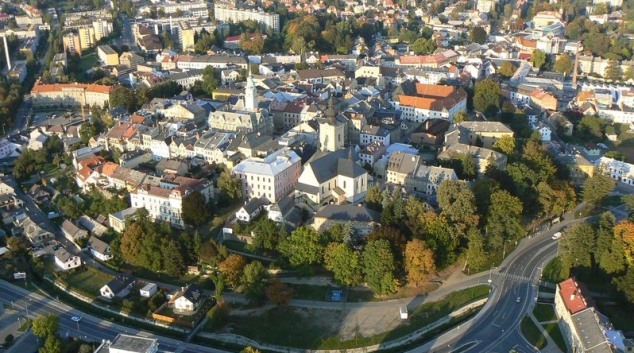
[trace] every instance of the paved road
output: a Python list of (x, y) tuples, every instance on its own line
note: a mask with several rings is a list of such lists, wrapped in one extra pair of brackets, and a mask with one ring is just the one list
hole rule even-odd
[[(183, 342), (178, 340), (157, 336), (141, 330), (117, 324), (83, 313), (55, 300), (38, 295), (4, 281), (0, 281), (0, 302), (9, 307), (13, 306), (17, 310), (32, 317), (49, 313), (59, 316), (61, 326), (60, 333), (62, 337), (72, 336), (76, 337), (80, 336), (97, 341), (114, 339), (118, 333), (126, 333), (139, 336), (159, 339), (159, 352), (210, 353), (225, 353), (226, 351)], [(78, 323), (73, 322), (70, 318), (76, 315), (82, 316), (82, 320)]]

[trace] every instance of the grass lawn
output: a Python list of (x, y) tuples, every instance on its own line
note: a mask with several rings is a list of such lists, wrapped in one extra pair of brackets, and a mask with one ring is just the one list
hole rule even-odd
[(249, 253), (250, 251), (245, 248), (248, 244), (245, 242), (243, 242), (235, 240), (224, 240), (222, 244), (226, 246), (228, 249), (243, 252), (245, 252)]
[(126, 268), (133, 271), (135, 276), (152, 281), (162, 282), (173, 285), (182, 286), (186, 284), (192, 283), (196, 282), (198, 276), (191, 274), (187, 274), (181, 277), (174, 277), (167, 274), (163, 274), (154, 272), (143, 268), (137, 267), (139, 268)]
[(556, 258), (550, 261), (545, 267), (542, 274), (542, 280), (553, 283), (558, 283), (566, 279), (561, 276), (562, 265), (561, 260), (558, 256)]
[(78, 271), (68, 276), (64, 281), (73, 289), (91, 298), (96, 298), (99, 294), (100, 289), (111, 280), (115, 277), (105, 273), (89, 267), (85, 267), (86, 271)]
[(566, 352), (567, 351), (567, 347), (560, 329), (557, 323), (551, 323), (547, 324), (542, 324), (542, 325), (548, 334), (551, 338), (556, 344), (562, 352)]
[(555, 314), (553, 306), (549, 304), (537, 304), (534, 309), (533, 312), (534, 315), (540, 323), (541, 322), (553, 321), (557, 320), (556, 314)]
[(291, 284), (290, 286), (294, 288), (296, 292), (294, 299), (310, 300), (317, 301), (325, 301), (326, 294), (328, 287), (324, 286), (310, 285), (299, 285)]
[(522, 320), (520, 326), (522, 335), (527, 339), (527, 341), (540, 350), (544, 348), (548, 344), (546, 339), (539, 329), (529, 317), (525, 316)]
[[(276, 344), (305, 349), (347, 349), (376, 344), (398, 338), (415, 331), (446, 316), (453, 311), (469, 303), (488, 296), (489, 286), (483, 285), (451, 293), (440, 301), (424, 304), (419, 307), (411, 314), (409, 319), (393, 330), (370, 337), (358, 337), (352, 340), (342, 341), (337, 329), (330, 327), (323, 327), (316, 323), (311, 313), (301, 313), (290, 308), (274, 308), (266, 311), (258, 317), (250, 316), (230, 316), (228, 322), (232, 333), (240, 335), (265, 343)], [(317, 295), (316, 289), (310, 289), (313, 295)]]
[(608, 207), (609, 206), (618, 206), (622, 204), (623, 204), (622, 197), (623, 196), (612, 195), (614, 196), (609, 196), (604, 199), (602, 203), (602, 206)]

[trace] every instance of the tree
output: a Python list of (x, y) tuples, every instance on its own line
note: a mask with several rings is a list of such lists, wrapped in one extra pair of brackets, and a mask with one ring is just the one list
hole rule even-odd
[(334, 242), (347, 244), (349, 245), (353, 244), (354, 230), (349, 223), (337, 223), (331, 227), (328, 231), (329, 236), (329, 240)]
[(629, 221), (622, 221), (614, 227), (614, 231), (616, 240), (620, 243), (620, 247), (625, 258), (628, 264), (634, 264), (634, 223)]
[(584, 201), (585, 201), (591, 204), (598, 204), (612, 191), (616, 184), (614, 180), (610, 176), (600, 170), (596, 175), (587, 179), (584, 183), (582, 193)]
[(361, 260), (359, 254), (348, 245), (341, 243), (336, 243), (332, 242), (327, 246), (324, 255), (324, 262), (326, 269), (332, 271), (336, 281), (348, 286), (353, 286), (362, 282)]
[(228, 256), (228, 252), (225, 246), (217, 243), (215, 241), (211, 240), (203, 243), (200, 249), (199, 258), (204, 262), (213, 266), (216, 266)]
[(453, 226), (455, 230), (455, 236), (457, 237), (466, 235), (467, 228), (478, 224), (478, 218), (476, 214), (475, 198), (473, 193), (464, 182), (446, 180), (441, 183), (438, 189), (437, 196), (438, 204), (442, 211), (442, 215), (446, 217)]
[(585, 115), (581, 120), (578, 126), (578, 134), (582, 139), (592, 141), (599, 141), (603, 139), (603, 137), (605, 126), (605, 122), (600, 118), (596, 116), (589, 115)]
[(9, 346), (13, 343), (14, 339), (14, 336), (12, 334), (8, 334), (5, 338), (5, 346)]
[(626, 271), (625, 275), (615, 278), (614, 281), (618, 289), (630, 303), (634, 302), (634, 266), (630, 266)]
[(261, 353), (261, 351), (252, 347), (248, 346), (239, 353)]
[(268, 272), (261, 262), (257, 261), (254, 261), (244, 267), (244, 271), (241, 280), (243, 291), (248, 300), (253, 303), (259, 303), (264, 297), (264, 292), (267, 280), (269, 276)]
[(236, 254), (231, 254), (223, 261), (219, 264), (219, 268), (223, 275), (227, 284), (228, 284), (234, 288), (236, 288), (240, 285), (241, 281), (241, 277), (244, 270), (247, 264), (246, 258), (240, 255)]
[(610, 61), (609, 61), (604, 73), (604, 78), (608, 80), (619, 81), (623, 79), (623, 72), (620, 65), (618, 61), (612, 60)]
[(504, 240), (519, 239), (525, 235), (525, 231), (522, 224), (522, 217), (523, 207), (522, 203), (517, 197), (513, 196), (508, 192), (504, 190), (498, 190), (491, 195), (491, 200), (489, 210), (489, 214), (487, 218), (487, 234), (489, 238), (490, 247), (495, 249), (502, 246)]
[(363, 264), (366, 282), (376, 293), (381, 295), (392, 294), (398, 289), (394, 277), (394, 257), (390, 249), (390, 245), (388, 241), (384, 239), (379, 240), (371, 241), (366, 245), (363, 255)]
[(474, 272), (479, 270), (483, 270), (483, 266), (487, 263), (487, 254), (485, 250), (483, 236), (474, 228), (472, 228), (468, 235), (469, 242), (466, 254), (467, 254), (467, 263), (470, 268), (474, 269)]
[(630, 66), (629, 65), (624, 74), (623, 80), (626, 81), (634, 80), (634, 67)]
[(255, 249), (260, 250), (266, 250), (273, 251), (277, 249), (279, 242), (282, 238), (280, 235), (280, 226), (275, 222), (267, 218), (266, 218), (257, 222), (257, 223), (253, 231), (254, 234), (253, 239), (251, 246)]
[(509, 78), (513, 76), (517, 68), (509, 61), (505, 61), (500, 67), (497, 72), (500, 75), (506, 78)]
[(223, 170), (220, 175), (218, 179), (218, 187), (220, 190), (221, 195), (221, 199), (229, 203), (242, 198), (242, 182), (238, 179), (231, 175), (228, 170)]
[(305, 269), (313, 264), (320, 264), (323, 258), (324, 248), (322, 244), (322, 238), (312, 227), (306, 226), (302, 226), (294, 231), (287, 237), (280, 242), (278, 249), (282, 255), (289, 259), (290, 264), (294, 267), (301, 267)]
[(572, 60), (568, 54), (564, 53), (557, 58), (557, 59), (554, 65), (554, 70), (557, 72), (562, 73), (566, 75), (570, 75), (572, 72), (574, 68), (574, 64)]
[(182, 217), (184, 222), (189, 225), (195, 227), (200, 226), (209, 220), (212, 215), (207, 204), (205, 197), (201, 192), (194, 190), (182, 200)]
[(509, 135), (504, 135), (497, 141), (492, 145), (493, 149), (503, 153), (510, 156), (514, 154), (515, 152), (516, 145), (514, 137)]
[(32, 329), (34, 334), (39, 337), (44, 338), (56, 335), (60, 328), (59, 320), (58, 316), (51, 313), (46, 313), (48, 314), (38, 316), (33, 320), (32, 325)]
[(622, 152), (613, 150), (606, 152), (603, 157), (615, 159), (616, 160), (625, 162), (625, 156)]
[(405, 270), (407, 273), (407, 278), (409, 283), (417, 286), (423, 282), (429, 275), (434, 273), (436, 269), (434, 259), (434, 254), (424, 241), (419, 239), (415, 239), (408, 242), (405, 249)]
[(133, 91), (129, 89), (122, 86), (120, 86), (111, 91), (109, 98), (109, 106), (112, 108), (122, 107), (131, 113), (136, 110), (137, 106), (136, 96)]
[(469, 39), (474, 42), (479, 44), (483, 44), (487, 41), (488, 37), (487, 33), (486, 32), (482, 27), (478, 26), (472, 28), (469, 34)]
[(489, 78), (488, 78), (476, 83), (474, 89), (474, 108), (478, 111), (483, 113), (490, 117), (496, 115), (501, 105), (501, 100), (502, 94), (501, 85), (497, 82)]
[(467, 121), (468, 115), (467, 117), (467, 113), (463, 111), (459, 111), (454, 115), (453, 122), (455, 124), (459, 124), (462, 122)]
[(62, 342), (60, 338), (56, 335), (48, 335), (50, 336), (46, 336), (46, 338), (44, 342), (44, 345), (39, 349), (39, 353), (61, 353), (63, 352), (62, 347)]
[(271, 284), (266, 287), (265, 292), (266, 296), (270, 301), (279, 306), (283, 307), (287, 307), (294, 295), (294, 289), (288, 285), (276, 279)]
[(366, 195), (366, 201), (368, 208), (372, 209), (376, 211), (381, 211), (382, 205), (382, 191), (377, 183), (376, 183), (368, 189)]
[(534, 66), (538, 68), (539, 70), (546, 62), (546, 54), (542, 51), (539, 49), (535, 49), (532, 54), (531, 57), (530, 61), (533, 62)]
[(208, 66), (203, 70), (202, 81), (202, 88), (203, 92), (209, 96), (211, 96), (213, 92), (218, 88), (220, 84), (219, 75), (216, 71), (213, 66)]
[(421, 37), (416, 40), (412, 45), (412, 49), (416, 55), (427, 54), (432, 54), (436, 48), (436, 45), (433, 39), (428, 39)]
[(591, 268), (593, 256), (596, 248), (596, 240), (594, 228), (589, 224), (577, 224), (569, 230), (565, 232), (561, 239), (559, 244), (562, 261), (565, 267), (568, 268), (580, 266), (588, 268)]
[(186, 270), (186, 266), (183, 254), (183, 250), (176, 241), (170, 240), (167, 246), (163, 248), (163, 264), (165, 272), (170, 275), (175, 277), (179, 277), (183, 275)]

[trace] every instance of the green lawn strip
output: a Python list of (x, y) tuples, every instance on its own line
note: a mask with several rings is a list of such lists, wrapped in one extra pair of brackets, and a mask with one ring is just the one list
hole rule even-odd
[(567, 351), (567, 347), (565, 342), (561, 331), (557, 323), (550, 323), (546, 324), (542, 324), (542, 325), (548, 334), (560, 349), (563, 353)]
[(534, 346), (540, 350), (546, 346), (547, 342), (546, 338), (532, 320), (527, 316), (522, 319), (520, 327), (522, 334), (530, 344)]
[(227, 248), (231, 250), (249, 253), (252, 253), (245, 247), (249, 244), (246, 244), (248, 243), (235, 240), (226, 240), (221, 243), (227, 247)]
[(94, 299), (98, 297), (102, 287), (115, 277), (106, 273), (90, 267), (85, 267), (85, 270), (81, 270), (71, 274), (62, 279), (60, 279), (74, 290), (90, 298)]
[(549, 304), (542, 304), (538, 303), (533, 310), (533, 313), (539, 322), (544, 322), (553, 321), (557, 320), (557, 319), (553, 306)]
[(126, 324), (130, 327), (141, 329), (168, 337), (179, 338), (184, 338), (186, 334), (181, 332), (162, 327), (157, 326), (144, 322), (131, 319), (126, 319), (125, 317), (111, 313), (96, 306), (76, 298), (47, 281), (41, 281), (38, 285), (50, 295), (58, 297), (57, 299), (76, 309), (89, 314), (100, 317), (105, 320), (122, 324)]
[(170, 284), (170, 285), (181, 286), (188, 284), (195, 283), (198, 276), (191, 274), (187, 274), (181, 277), (175, 277), (165, 274), (158, 273), (141, 267), (137, 267), (131, 270), (136, 277), (152, 281), (160, 282)]
[(234, 315), (229, 317), (229, 324), (233, 333), (264, 343), (308, 349), (347, 349), (372, 345), (396, 339), (402, 337), (439, 320), (459, 308), (478, 299), (485, 298), (488, 294), (489, 287), (484, 285), (451, 293), (440, 301), (423, 304), (412, 313), (409, 319), (391, 331), (382, 333), (371, 337), (359, 337), (350, 340), (342, 341), (337, 330), (314, 324), (313, 313), (296, 311), (292, 309), (285, 309), (275, 308), (268, 310), (259, 317)]
[(291, 284), (289, 285), (295, 289), (295, 295), (294, 299), (308, 300), (319, 301), (325, 301), (325, 299), (328, 287), (324, 286), (311, 285), (295, 284)]

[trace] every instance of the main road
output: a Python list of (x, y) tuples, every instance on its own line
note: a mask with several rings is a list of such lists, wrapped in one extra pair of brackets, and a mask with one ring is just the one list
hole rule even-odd
[[(56, 300), (33, 293), (4, 281), (0, 280), (0, 300), (5, 306), (13, 308), (27, 314), (32, 318), (49, 313), (56, 315), (59, 319), (61, 328), (60, 333), (62, 337), (80, 337), (95, 341), (112, 340), (120, 333), (125, 333), (137, 336), (159, 339), (159, 352), (208, 353), (227, 353), (226, 351), (202, 346), (151, 334), (147, 332), (118, 324), (76, 310), (67, 305)], [(81, 316), (82, 320), (77, 323), (70, 319), (74, 316)]]

